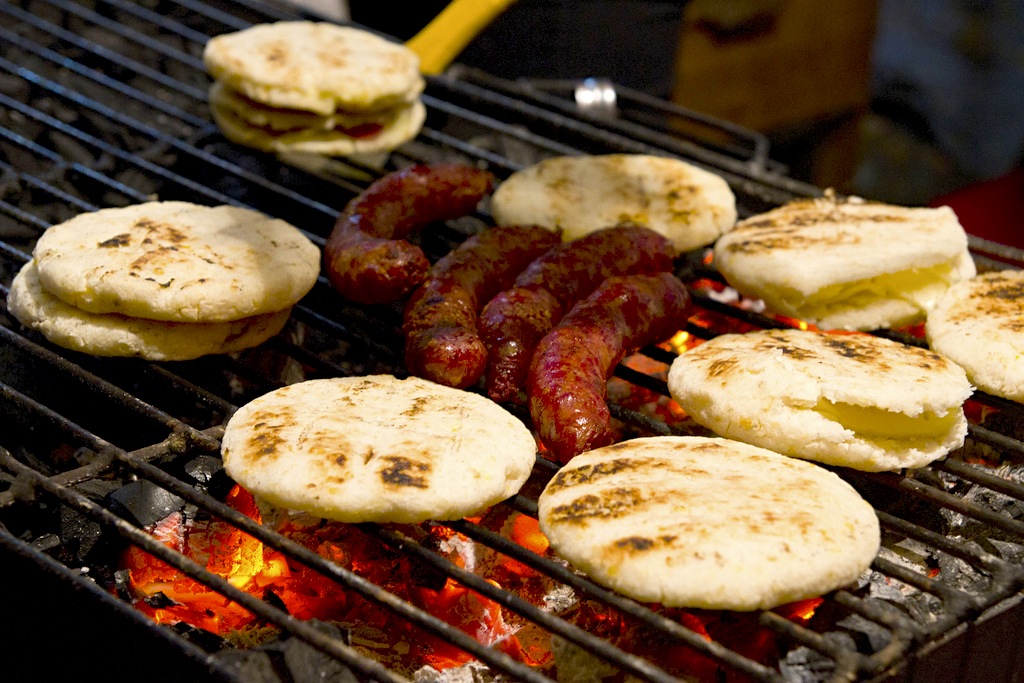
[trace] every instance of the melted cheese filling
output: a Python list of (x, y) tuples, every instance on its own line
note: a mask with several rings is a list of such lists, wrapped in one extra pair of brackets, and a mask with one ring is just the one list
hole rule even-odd
[(834, 403), (821, 398), (813, 409), (829, 420), (837, 422), (861, 437), (869, 439), (879, 438), (902, 439), (927, 439), (944, 437), (955, 425), (960, 411), (953, 409), (944, 414), (926, 413), (913, 417), (875, 407), (866, 407), (843, 403)]
[(885, 274), (862, 280), (831, 285), (820, 290), (805, 299), (799, 307), (810, 318), (822, 317), (839, 306), (846, 308), (862, 308), (873, 302), (896, 299), (907, 301), (923, 311), (930, 310), (955, 278), (954, 263), (948, 262), (927, 268), (918, 268)]

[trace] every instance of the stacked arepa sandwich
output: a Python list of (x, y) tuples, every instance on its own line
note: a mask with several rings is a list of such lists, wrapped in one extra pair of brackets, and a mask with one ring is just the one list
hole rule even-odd
[(869, 330), (900, 327), (922, 322), (951, 284), (974, 277), (977, 269), (968, 249), (967, 235), (950, 207), (904, 207), (826, 192), (823, 197), (795, 200), (770, 211), (744, 219), (714, 244), (714, 264), (729, 284), (741, 294), (762, 300), (771, 312), (801, 319), (822, 329)]
[(38, 240), (31, 259), (14, 278), (8, 296), (8, 310), (24, 326), (36, 330), (54, 344), (92, 355), (138, 357), (156, 361), (187, 360), (210, 354), (235, 352), (258, 345), (282, 330), (294, 305), (313, 287), (319, 274), (320, 252), (316, 245), (293, 225), (252, 210), (230, 206), (202, 206), (179, 200), (103, 209), (78, 215), (45, 231)]
[(414, 138), (422, 128), (426, 112), (420, 97), (425, 85), (417, 54), (405, 46), (361, 29), (324, 22), (280, 21), (216, 36), (207, 41), (203, 56), (206, 69), (214, 81), (209, 92), (212, 116), (223, 134), (233, 142), (270, 152), (304, 152), (328, 156), (369, 157), (385, 154)]

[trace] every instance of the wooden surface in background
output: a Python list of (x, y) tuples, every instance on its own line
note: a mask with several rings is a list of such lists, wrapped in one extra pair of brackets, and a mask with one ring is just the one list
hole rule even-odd
[[(828, 3), (817, 0), (691, 0), (686, 9), (684, 25), (677, 49), (673, 100), (681, 105), (769, 134), (805, 153), (803, 176), (821, 186), (841, 186), (852, 174), (857, 162), (859, 118), (870, 106), (871, 55), (877, 12), (875, 0), (834, 0)], [(802, 145), (797, 142), (801, 135), (816, 136)]]

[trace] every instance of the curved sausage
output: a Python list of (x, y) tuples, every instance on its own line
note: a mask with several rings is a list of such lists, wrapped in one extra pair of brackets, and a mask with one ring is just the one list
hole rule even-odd
[(617, 226), (593, 232), (577, 240), (559, 245), (530, 264), (517, 278), (512, 288), (501, 292), (485, 305), (480, 314), (480, 335), (490, 352), (486, 372), (486, 389), (489, 397), (498, 402), (514, 400), (524, 384), (532, 356), (538, 342), (577, 301), (592, 292), (602, 281), (611, 276), (672, 271), (676, 250), (671, 240), (651, 229), (640, 226)]
[(334, 288), (346, 298), (361, 303), (371, 304), (395, 302), (425, 280), (430, 267), (429, 262), (419, 247), (405, 240), (413, 231), (431, 223), (457, 218), (472, 213), (480, 201), (493, 190), (495, 178), (492, 173), (472, 166), (451, 163), (412, 166), (388, 174), (375, 181), (349, 202), (339, 216), (325, 246), (325, 271)]
[(509, 286), (519, 272), (541, 254), (560, 243), (561, 233), (537, 226), (506, 226), (490, 228), (470, 237), (435, 264), (427, 280), (414, 291), (403, 312), (403, 332), (406, 338), (405, 356), (407, 368), (413, 374), (451, 387), (466, 388), (480, 379), (486, 366), (487, 350), (478, 335), (477, 320), (480, 307), (497, 292)]
[(666, 339), (683, 326), (691, 311), (691, 300), (685, 285), (670, 272), (650, 275), (633, 275), (609, 278), (565, 315), (537, 346), (530, 368), (527, 386), (530, 413), (540, 440), (560, 462), (565, 463), (580, 452), (614, 443), (614, 437), (606, 397), (606, 383), (618, 363), (629, 353), (645, 345)]

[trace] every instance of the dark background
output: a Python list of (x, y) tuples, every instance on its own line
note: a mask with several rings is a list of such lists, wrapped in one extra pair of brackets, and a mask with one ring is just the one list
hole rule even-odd
[[(466, 47), (456, 60), (508, 78), (604, 78), (768, 134), (773, 158), (786, 164), (792, 176), (838, 191), (905, 205), (950, 204), (970, 233), (1024, 246), (1024, 0), (636, 0), (518, 0)], [(347, 0), (346, 9), (353, 21), (407, 40), (442, 10), (448, 2), (430, 0), (399, 6), (374, 0)]]

